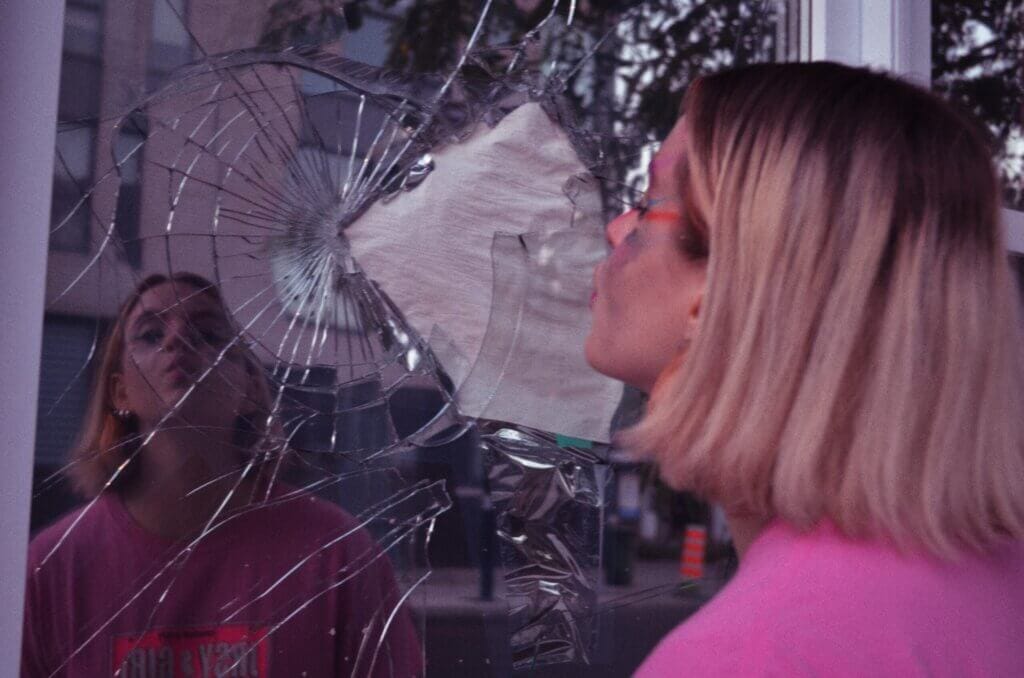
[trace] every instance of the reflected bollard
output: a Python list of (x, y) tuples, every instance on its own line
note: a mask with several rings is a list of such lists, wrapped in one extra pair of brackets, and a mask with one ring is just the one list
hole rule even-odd
[(704, 565), (707, 542), (707, 530), (705, 526), (697, 524), (688, 524), (686, 529), (680, 556), (680, 574), (687, 579), (701, 579), (704, 575)]
[(623, 521), (617, 516), (613, 515), (609, 519), (606, 527), (605, 538), (605, 576), (606, 584), (610, 586), (628, 586), (632, 584), (633, 572), (633, 562), (636, 539), (636, 529), (630, 524)]
[(489, 601), (493, 599), (496, 538), (496, 520), (495, 511), (488, 490), (484, 491), (481, 510), (480, 561), (480, 598), (485, 601)]

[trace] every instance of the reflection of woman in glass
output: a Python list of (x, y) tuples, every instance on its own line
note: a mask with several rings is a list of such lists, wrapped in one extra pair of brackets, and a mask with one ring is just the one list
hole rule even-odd
[(879, 74), (832, 64), (777, 64), (751, 67), (704, 78), (691, 85), (680, 118), (651, 165), (650, 189), (642, 205), (609, 223), (607, 233), (614, 250), (596, 272), (592, 330), (585, 350), (594, 367), (651, 393), (647, 414), (624, 442), (654, 455), (665, 480), (724, 506), (740, 556), (740, 570), (716, 599), (663, 640), (637, 675), (1018, 675), (1024, 662), (1024, 394), (1018, 300), (1007, 264), (999, 217), (1000, 192), (985, 141), (970, 123), (932, 94)]
[(421, 673), (421, 651), (408, 614), (395, 611), (400, 598), (388, 560), (351, 516), (331, 504), (269, 480), (277, 465), (268, 440), (269, 391), (255, 356), (243, 345), (215, 286), (196, 275), (148, 277), (123, 306), (106, 345), (72, 473), (77, 489), (95, 501), (42, 532), (31, 544), (22, 673), (26, 676), (78, 675), (165, 676), (255, 676), (416, 675)]

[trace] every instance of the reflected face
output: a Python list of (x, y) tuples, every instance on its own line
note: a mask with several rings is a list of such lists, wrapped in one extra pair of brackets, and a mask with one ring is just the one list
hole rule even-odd
[(684, 240), (687, 236), (683, 229), (682, 164), (686, 150), (684, 127), (680, 121), (673, 129), (651, 162), (649, 189), (640, 205), (611, 221), (606, 228), (606, 237), (612, 249), (609, 255), (595, 270), (591, 329), (585, 348), (587, 360), (596, 370), (649, 393), (658, 377), (668, 364), (685, 349), (696, 330), (698, 315), (706, 278), (706, 258), (688, 256)]
[[(150, 430), (188, 394), (176, 413), (175, 419), (196, 426), (231, 427), (245, 401), (250, 379), (244, 360), (237, 349), (224, 350), (234, 337), (234, 330), (215, 298), (186, 283), (166, 282), (145, 291), (125, 321), (122, 358), (120, 372), (112, 376), (112, 390), (115, 406), (119, 409), (128, 409), (137, 417), (143, 430)], [(189, 390), (212, 365), (212, 371), (190, 392)]]

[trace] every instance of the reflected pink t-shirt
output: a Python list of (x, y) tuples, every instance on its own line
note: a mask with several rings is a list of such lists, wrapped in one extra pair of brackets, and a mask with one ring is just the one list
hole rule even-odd
[(733, 580), (700, 611), (665, 637), (636, 673), (639, 678), (667, 676), (816, 676), (983, 677), (1024, 676), (1024, 544), (1010, 544), (990, 557), (964, 556), (955, 563), (943, 563), (931, 558), (906, 556), (880, 543), (847, 539), (829, 524), (803, 534), (778, 521), (764, 530), (751, 546)]
[(112, 676), (117, 669), (121, 678), (232, 676), (297, 678), (356, 674), (404, 678), (423, 675), (421, 649), (411, 617), (401, 608), (393, 614), (401, 598), (389, 560), (365, 529), (339, 507), (308, 494), (280, 489), (268, 504), (260, 504), (226, 519), (187, 554), (179, 544), (151, 535), (136, 523), (116, 494), (103, 494), (91, 508), (77, 510), (38, 534), (30, 545), (21, 676), (25, 678), (95, 676)]

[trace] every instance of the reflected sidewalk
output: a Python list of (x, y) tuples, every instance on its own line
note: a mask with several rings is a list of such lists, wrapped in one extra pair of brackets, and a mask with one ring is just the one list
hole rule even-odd
[[(706, 578), (686, 585), (678, 572), (678, 564), (670, 561), (634, 561), (632, 583), (628, 586), (603, 586), (599, 593), (598, 640), (590, 665), (580, 663), (545, 666), (515, 673), (533, 677), (598, 678), (630, 675), (664, 635), (707, 602), (724, 584), (724, 567), (718, 563), (708, 565)], [(481, 600), (479, 594), (479, 570), (472, 568), (439, 568), (433, 572), (420, 593), (409, 598), (412, 608), (418, 619), (427, 616), (426, 637), (428, 676), (512, 676), (508, 643), (511, 635), (507, 603), (504, 599), (500, 575), (496, 576), (494, 600)]]

